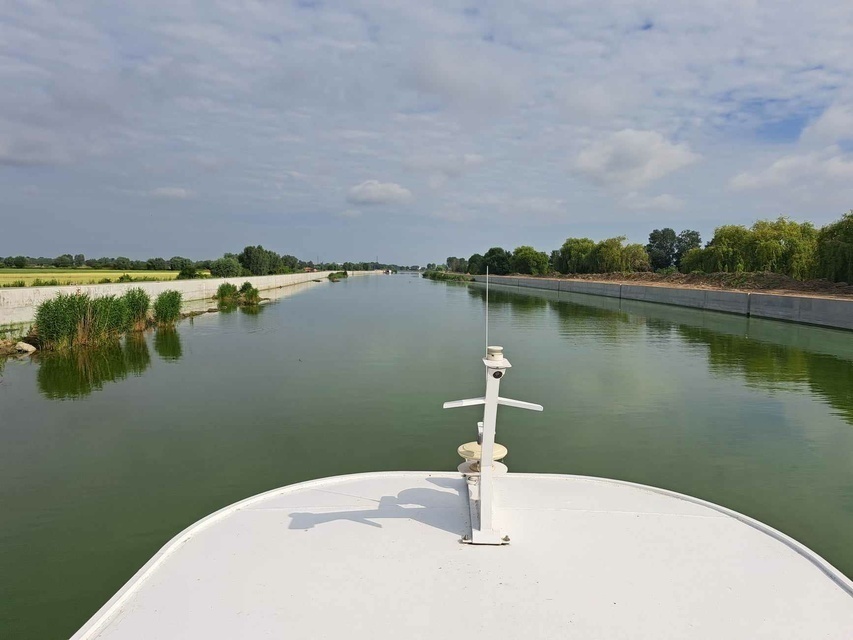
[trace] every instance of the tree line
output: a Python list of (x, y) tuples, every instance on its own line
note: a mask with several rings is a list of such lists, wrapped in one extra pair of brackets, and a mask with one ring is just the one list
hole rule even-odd
[(239, 254), (229, 253), (218, 259), (197, 261), (177, 255), (169, 259), (153, 258), (146, 260), (132, 260), (126, 257), (86, 259), (84, 254), (64, 254), (54, 258), (21, 256), (0, 257), (0, 264), (6, 267), (23, 269), (28, 267), (73, 269), (78, 268), (105, 269), (123, 271), (179, 271), (179, 278), (198, 278), (201, 272), (208, 271), (215, 277), (231, 277), (285, 274), (311, 269), (336, 271), (342, 269), (346, 271), (397, 269), (397, 266), (374, 262), (315, 263), (309, 260), (305, 261), (291, 255), (282, 255), (258, 245), (245, 247)]
[(550, 273), (577, 274), (654, 271), (664, 273), (699, 273), (764, 271), (783, 274), (796, 279), (824, 278), (836, 282), (853, 282), (853, 211), (819, 229), (809, 222), (797, 222), (784, 217), (773, 220), (759, 220), (750, 227), (739, 225), (725, 225), (717, 228), (712, 239), (703, 246), (698, 231), (686, 229), (678, 233), (670, 227), (651, 231), (647, 245), (627, 244), (624, 235), (595, 242), (589, 238), (570, 237), (557, 249), (548, 254), (525, 245), (510, 251), (500, 247), (492, 247), (483, 255), (476, 253), (468, 258), (448, 257), (444, 266), (450, 272), (484, 274), (487, 268), (490, 274), (503, 275), (511, 273), (545, 275)]

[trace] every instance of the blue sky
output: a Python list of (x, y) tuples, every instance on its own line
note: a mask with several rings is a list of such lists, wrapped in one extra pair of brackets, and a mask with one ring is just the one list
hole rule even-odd
[(412, 264), (529, 243), (548, 252), (569, 236), (609, 237), (622, 234), (642, 243), (653, 227), (696, 228), (707, 238), (716, 225), (784, 215), (824, 224), (853, 207), (853, 47), (849, 34), (853, 4), (845, 0), (804, 2), (723, 0), (677, 3), (668, 1), (414, 2), (237, 2), (51, 2), (10, 0), (0, 5), (0, 255), (99, 255), (215, 257), (251, 243), (307, 258), (327, 260), (371, 259)]

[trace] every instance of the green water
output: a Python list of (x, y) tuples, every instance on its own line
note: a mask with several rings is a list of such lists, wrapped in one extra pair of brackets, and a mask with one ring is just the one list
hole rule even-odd
[[(477, 409), (441, 410), (442, 401), (481, 395), (484, 297), (481, 286), (437, 283), (406, 275), (355, 278), (283, 290), (287, 296), (255, 313), (209, 314), (181, 324), (176, 332), (155, 334), (91, 354), (7, 362), (0, 383), (0, 638), (64, 638), (70, 635), (173, 535), (209, 512), (257, 492), (315, 477), (372, 470), (456, 468), (456, 446), (475, 437)], [(493, 288), (490, 296), (491, 344), (502, 344), (513, 365), (502, 384), (503, 395), (545, 405), (543, 414), (501, 408), (498, 439), (508, 446), (510, 470), (590, 474), (646, 483), (698, 496), (756, 517), (808, 544), (851, 577), (853, 570), (853, 334), (612, 299)]]

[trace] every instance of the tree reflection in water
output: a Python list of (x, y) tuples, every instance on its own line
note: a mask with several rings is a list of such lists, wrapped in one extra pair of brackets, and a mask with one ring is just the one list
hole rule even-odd
[[(822, 329), (800, 328), (801, 334), (793, 333), (790, 325), (780, 326), (771, 321), (703, 312), (697, 310), (600, 297), (521, 289), (511, 290), (492, 288), (489, 294), (491, 310), (510, 309), (511, 317), (540, 313), (546, 304), (559, 318), (561, 335), (570, 339), (577, 336), (606, 343), (634, 340), (637, 332), (644, 331), (657, 337), (677, 336), (683, 343), (707, 347), (707, 365), (712, 374), (741, 377), (748, 386), (772, 391), (790, 389), (792, 385), (806, 385), (811, 392), (825, 400), (848, 423), (853, 424), (853, 359), (836, 354), (837, 336), (829, 337), (823, 353), (814, 351), (814, 344), (820, 344)], [(469, 296), (485, 300), (485, 287), (469, 286)]]

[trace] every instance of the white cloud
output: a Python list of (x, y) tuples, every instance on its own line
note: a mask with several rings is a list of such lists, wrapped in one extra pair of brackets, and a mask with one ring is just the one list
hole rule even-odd
[(487, 117), (497, 111), (503, 111), (520, 102), (524, 94), (524, 83), (519, 67), (519, 58), (511, 55), (502, 47), (473, 42), (463, 45), (435, 42), (428, 47), (420, 51), (415, 62), (412, 79), (420, 91), (437, 97), (448, 105), (482, 117)]
[(193, 197), (193, 192), (187, 189), (179, 187), (160, 187), (153, 189), (150, 193), (151, 195), (158, 198), (183, 200)]
[(655, 196), (648, 196), (635, 192), (630, 192), (620, 200), (620, 204), (625, 207), (634, 210), (668, 212), (680, 210), (684, 208), (684, 201), (670, 194), (662, 194)]
[(436, 189), (442, 187), (450, 179), (458, 178), (464, 174), (474, 170), (486, 161), (483, 155), (472, 153), (467, 153), (456, 155), (420, 155), (407, 158), (403, 163), (404, 168), (410, 171), (428, 174), (428, 182), (431, 188)]
[(349, 189), (347, 196), (347, 200), (354, 204), (372, 205), (395, 204), (401, 204), (409, 202), (412, 198), (412, 192), (396, 183), (382, 183), (376, 180), (367, 180)]
[(802, 137), (803, 141), (813, 141), (827, 143), (836, 143), (840, 141), (853, 139), (853, 104), (835, 104), (826, 109), (819, 118), (803, 130)]
[(817, 187), (831, 183), (850, 184), (853, 180), (853, 160), (845, 156), (837, 146), (831, 146), (821, 151), (787, 155), (776, 160), (766, 168), (755, 172), (742, 172), (731, 179), (729, 186), (736, 191), (758, 189), (782, 189), (793, 188), (808, 184)]
[(697, 161), (701, 157), (690, 150), (686, 143), (675, 144), (669, 141), (659, 132), (625, 129), (587, 147), (579, 154), (575, 162), (575, 167), (579, 172), (595, 182), (606, 186), (633, 189), (639, 188)]

